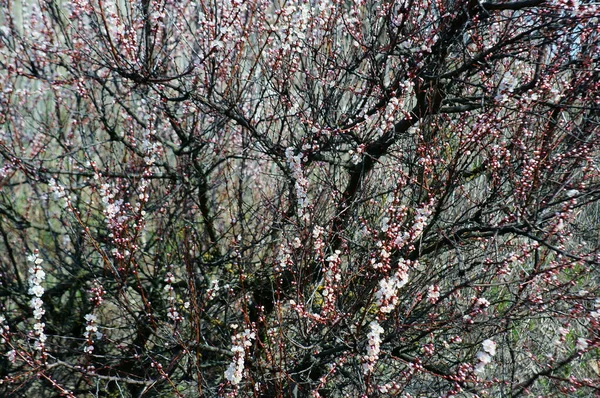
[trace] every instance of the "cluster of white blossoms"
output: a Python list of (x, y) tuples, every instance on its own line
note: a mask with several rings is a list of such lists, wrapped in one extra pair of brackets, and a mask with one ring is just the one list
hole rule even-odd
[(588, 340), (584, 338), (578, 338), (576, 344), (576, 349), (579, 351), (585, 351), (588, 347)]
[[(157, 130), (146, 130), (143, 132), (143, 136), (141, 140), (141, 148), (145, 155), (144, 160), (147, 166), (153, 166), (160, 158), (164, 150), (160, 143), (156, 142), (153, 137), (157, 135)], [(154, 119), (154, 117), (151, 117), (151, 123)]]
[(321, 253), (323, 250), (324, 246), (324, 242), (323, 238), (325, 234), (325, 232), (324, 228), (319, 226), (320, 225), (316, 225), (313, 230), (312, 233), (313, 238), (314, 242), (314, 248), (317, 253)]
[(341, 259), (339, 256), (342, 252), (337, 249), (334, 253), (325, 259), (326, 264), (324, 267), (324, 276), (323, 289), (321, 293), (323, 297), (322, 315), (326, 317), (331, 314), (335, 314), (335, 304), (341, 280), (341, 276), (340, 269)]
[(482, 346), (483, 350), (479, 351), (476, 355), (479, 362), (475, 365), (474, 371), (479, 374), (484, 372), (485, 368), (491, 361), (492, 357), (496, 355), (496, 343), (489, 339), (487, 339), (482, 342)]
[(379, 309), (383, 313), (390, 313), (397, 305), (399, 299), (398, 294), (399, 289), (408, 283), (408, 274), (402, 263), (399, 269), (390, 277), (382, 279), (379, 283), (379, 289), (375, 295)]
[[(123, 199), (115, 200), (115, 194), (112, 188), (108, 183), (100, 184), (99, 190), (105, 210), (104, 211), (105, 219), (108, 226), (112, 228), (118, 226), (124, 222), (128, 218), (122, 214)], [(99, 174), (96, 174), (94, 179), (98, 180), (101, 178)]]
[(294, 155), (294, 149), (290, 147), (286, 149), (285, 154), (295, 182), (295, 188), (297, 199), (298, 210), (297, 211), (298, 217), (305, 221), (308, 221), (308, 216), (307, 207), (309, 206), (307, 193), (308, 191), (308, 181), (304, 176), (302, 168), (302, 159), (303, 155), (301, 151), (296, 155)]
[(52, 194), (53, 199), (55, 200), (65, 208), (69, 207), (71, 203), (71, 197), (67, 193), (64, 187), (59, 184), (54, 178), (50, 178), (48, 185), (50, 190)]
[[(94, 341), (102, 339), (103, 335), (98, 329), (97, 317), (93, 313), (89, 313), (84, 316), (86, 323), (85, 333), (83, 334), (86, 341), (83, 351), (87, 354), (92, 354), (94, 350)], [(106, 293), (99, 281), (95, 280), (89, 292), (90, 296), (89, 300), (95, 310), (97, 308), (104, 302), (103, 297)]]
[(361, 145), (357, 146), (356, 150), (349, 150), (348, 154), (351, 156), (351, 163), (355, 165), (359, 164), (362, 160), (363, 155), (365, 150), (365, 145), (363, 144), (359, 144)]
[(6, 339), (8, 335), (9, 331), (9, 329), (7, 325), (5, 325), (6, 319), (3, 315), (0, 315), (0, 344), (4, 344), (7, 340)]
[(217, 296), (217, 292), (221, 289), (221, 286), (219, 286), (219, 279), (217, 278), (213, 278), (209, 279), (209, 286), (206, 293), (206, 297), (208, 301), (212, 300)]
[[(291, 251), (288, 246), (281, 244), (279, 247), (278, 257), (277, 255), (278, 261), (275, 267), (275, 272), (282, 272), (286, 269), (293, 264), (291, 255)], [(300, 239), (296, 238), (292, 243), (295, 249), (301, 246), (296, 246), (296, 241)]]
[(364, 361), (362, 365), (364, 373), (367, 374), (373, 371), (375, 363), (376, 363), (379, 357), (381, 340), (381, 336), (384, 332), (384, 330), (377, 321), (372, 321), (370, 324), (370, 331), (367, 336), (368, 340), (367, 353), (364, 357)]
[(426, 224), (428, 219), (432, 212), (432, 208), (428, 203), (422, 207), (416, 210), (414, 222), (411, 235), (412, 239), (414, 240), (420, 237)]
[(65, 190), (62, 186), (58, 185), (58, 184), (54, 178), (50, 178), (48, 185), (53, 195), (53, 199), (58, 200), (64, 198), (66, 195)]
[(490, 306), (490, 302), (487, 299), (483, 298), (474, 298), (476, 306), (482, 308), (487, 308)]
[(439, 300), (440, 294), (440, 289), (438, 285), (430, 285), (428, 289), (427, 298), (430, 303), (435, 304)]
[(33, 310), (33, 315), (36, 323), (33, 326), (33, 334), (35, 337), (35, 341), (34, 346), (36, 350), (43, 350), (44, 344), (47, 338), (44, 332), (45, 324), (41, 320), (45, 312), (43, 305), (42, 297), (44, 293), (44, 288), (40, 285), (45, 278), (45, 273), (41, 267), (42, 259), (38, 257), (37, 253), (34, 253), (27, 257), (29, 261), (33, 264), (29, 269), (29, 294), (33, 296), (30, 302), (30, 306)]
[[(236, 385), (240, 383), (243, 376), (245, 357), (245, 352), (246, 348), (251, 346), (252, 342), (255, 338), (255, 333), (249, 329), (245, 329), (244, 331), (233, 336), (232, 341), (233, 345), (231, 350), (233, 354), (233, 358), (226, 371), (225, 372), (225, 377), (232, 385)], [(237, 325), (232, 325), (232, 328), (237, 328)]]
[[(169, 304), (167, 311), (167, 316), (175, 322), (179, 322), (183, 320), (181, 314), (177, 311), (176, 304), (176, 295), (174, 289), (172, 285), (175, 281), (175, 278), (172, 272), (167, 272), (164, 280), (165, 282), (164, 290), (167, 294), (167, 300)], [(169, 269), (173, 268), (169, 265)]]
[(96, 338), (100, 338), (101, 334), (98, 331), (97, 322), (96, 324), (97, 318), (94, 314), (87, 314), (83, 317), (86, 321), (86, 328), (84, 334), (86, 341), (86, 345), (83, 350), (85, 354), (90, 354), (94, 351), (93, 338), (94, 334)]
[[(423, 204), (420, 208), (415, 209), (414, 222), (409, 231), (403, 231), (399, 230), (395, 232), (394, 245), (396, 249), (400, 249), (406, 245), (413, 243), (418, 240), (421, 236), (429, 218), (433, 211), (431, 202)], [(386, 216), (383, 220), (382, 232), (387, 232), (393, 225), (388, 223), (391, 221)], [(401, 206), (397, 208), (396, 214), (400, 215), (404, 215), (408, 209), (404, 206)]]

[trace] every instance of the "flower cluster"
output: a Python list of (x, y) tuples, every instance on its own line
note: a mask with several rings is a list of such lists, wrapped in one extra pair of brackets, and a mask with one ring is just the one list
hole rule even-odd
[[(240, 383), (243, 375), (245, 358), (245, 350), (252, 345), (252, 342), (255, 338), (255, 332), (249, 329), (246, 329), (242, 332), (237, 334), (232, 337), (232, 349), (233, 357), (232, 361), (225, 372), (225, 378), (234, 386)], [(237, 325), (232, 325), (232, 328), (237, 328)]]
[(432, 212), (431, 205), (427, 204), (422, 207), (416, 210), (416, 212), (413, 226), (411, 236), (413, 240), (418, 239), (421, 235), (426, 224), (428, 219)]
[[(100, 184), (99, 190), (105, 210), (104, 210), (105, 220), (110, 229), (116, 229), (127, 220), (127, 218), (124, 213), (123, 204), (124, 204), (122, 199), (115, 199), (116, 195), (112, 188), (108, 183)], [(101, 175), (95, 174), (95, 179), (99, 180)]]
[(106, 293), (106, 292), (98, 280), (93, 281), (93, 285), (90, 290), (90, 303), (95, 307), (97, 307), (101, 305), (104, 300), (103, 297)]
[(339, 284), (341, 280), (341, 274), (339, 271), (341, 260), (339, 256), (341, 252), (337, 249), (334, 253), (325, 259), (326, 264), (325, 268), (324, 285), (322, 292), (323, 300), (322, 315), (326, 317), (335, 311), (336, 294), (339, 290)]
[(98, 331), (97, 322), (97, 317), (92, 314), (86, 314), (84, 318), (86, 321), (86, 328), (84, 334), (86, 341), (86, 345), (83, 351), (87, 354), (92, 354), (94, 347), (93, 343), (94, 339), (94, 335), (98, 340), (103, 336)]
[[(168, 294), (167, 299), (169, 303), (167, 314), (168, 318), (169, 318), (175, 322), (179, 322), (183, 319), (181, 315), (177, 310), (175, 306), (176, 296), (174, 289), (172, 285), (175, 281), (175, 278), (172, 272), (167, 272), (164, 280), (166, 284), (164, 288), (165, 292)], [(172, 269), (172, 266), (168, 267)]]
[(17, 354), (15, 349), (8, 351), (6, 355), (8, 360), (12, 363), (14, 363), (16, 360)]
[(375, 363), (376, 363), (379, 357), (381, 340), (381, 336), (384, 332), (384, 330), (377, 321), (372, 321), (370, 324), (370, 331), (367, 336), (368, 340), (367, 351), (367, 355), (364, 356), (364, 361), (362, 366), (365, 374), (367, 374), (373, 371)]
[(490, 306), (490, 302), (487, 299), (483, 298), (476, 298), (475, 301), (475, 305), (482, 308), (487, 308)]
[[(378, 391), (382, 394), (390, 394), (387, 396), (395, 396), (399, 395), (402, 388), (397, 382), (393, 381), (390, 382), (379, 386), (378, 387)], [(408, 397), (407, 395), (404, 396)]]
[(66, 197), (67, 196), (64, 187), (60, 186), (56, 181), (54, 178), (50, 178), (48, 185), (53, 195), (53, 199), (57, 200), (57, 201), (62, 199)]
[(317, 225), (313, 228), (312, 234), (314, 241), (314, 248), (317, 253), (318, 256), (322, 256), (322, 254), (324, 246), (324, 236), (325, 232), (324, 228), (323, 228), (318, 225)]
[(360, 144), (356, 149), (357, 150), (351, 150), (348, 152), (351, 157), (351, 163), (355, 165), (359, 164), (361, 161), (365, 150), (365, 146), (364, 144)]
[(483, 350), (479, 351), (476, 355), (479, 362), (475, 366), (474, 371), (479, 374), (484, 372), (485, 368), (491, 361), (492, 357), (496, 355), (496, 343), (489, 339), (487, 339), (482, 342), (482, 346)]
[[(99, 340), (104, 336), (98, 331), (97, 318), (93, 313), (89, 313), (84, 316), (86, 323), (86, 328), (84, 333), (84, 337), (86, 341), (86, 344), (83, 350), (85, 354), (92, 354), (94, 347), (94, 339)], [(106, 293), (106, 292), (98, 280), (95, 280), (89, 292), (90, 296), (89, 300), (94, 309), (98, 308), (103, 302), (103, 297)]]
[(219, 279), (215, 278), (209, 280), (209, 286), (207, 290), (206, 295), (208, 301), (212, 300), (217, 296), (217, 292), (221, 289), (221, 286), (219, 286)]
[(407, 271), (403, 266), (405, 265), (402, 261), (399, 268), (391, 277), (383, 278), (379, 283), (379, 289), (375, 295), (379, 309), (383, 313), (390, 313), (396, 306), (398, 302), (398, 290), (408, 283), (408, 275)]
[(54, 178), (50, 178), (48, 183), (49, 189), (52, 194), (52, 198), (65, 209), (72, 209), (72, 203), (73, 197), (69, 194), (67, 192), (65, 188), (57, 182)]
[(486, 309), (490, 306), (490, 302), (486, 299), (482, 297), (478, 297), (474, 296), (472, 297), (473, 303), (473, 307), (471, 312), (469, 315), (470, 319), (485, 312)]
[(432, 304), (436, 304), (439, 299), (440, 295), (440, 289), (438, 285), (430, 285), (428, 289), (427, 297), (428, 301)]
[[(157, 132), (156, 130), (146, 130), (143, 132), (143, 136), (141, 140), (141, 149), (145, 154), (144, 161), (146, 166), (150, 167), (154, 165), (160, 158), (164, 151), (163, 147), (155, 139)], [(153, 123), (155, 118), (150, 116), (150, 122)]]
[(307, 207), (309, 206), (308, 201), (308, 181), (304, 176), (302, 168), (302, 159), (303, 155), (301, 151), (296, 155), (294, 155), (294, 149), (290, 147), (286, 149), (285, 154), (295, 182), (295, 187), (298, 207), (297, 211), (298, 217), (305, 221), (308, 221), (308, 216)]
[(429, 218), (432, 212), (432, 207), (431, 202), (423, 204), (420, 208), (415, 209), (414, 220), (410, 230), (404, 230), (400, 228), (401, 222), (406, 216), (409, 209), (405, 206), (395, 206), (389, 209), (390, 217), (383, 217), (382, 224), (381, 230), (387, 234), (389, 239), (393, 242), (393, 247), (400, 249), (407, 245), (411, 247), (414, 242), (418, 240), (421, 236)]
[(43, 302), (42, 297), (44, 293), (44, 288), (40, 285), (45, 278), (45, 273), (41, 267), (42, 259), (38, 257), (37, 251), (28, 257), (28, 261), (34, 264), (29, 268), (29, 294), (33, 296), (30, 302), (30, 305), (33, 310), (33, 315), (36, 322), (33, 326), (33, 334), (35, 337), (35, 350), (43, 350), (47, 337), (44, 332), (45, 324), (41, 320), (46, 311), (43, 308)]
[[(283, 272), (286, 269), (293, 264), (290, 249), (286, 246), (282, 244), (280, 246), (277, 258), (277, 261), (274, 265), (274, 271), (277, 273)], [(296, 248), (296, 240), (299, 242), (299, 240), (297, 237), (293, 242), (294, 248)]]
[(579, 351), (585, 351), (588, 347), (588, 340), (584, 338), (578, 338), (576, 344), (576, 349)]
[[(117, 260), (121, 260), (131, 255), (130, 249), (135, 248), (132, 241), (143, 228), (145, 211), (143, 209), (144, 204), (149, 200), (149, 195), (147, 191), (149, 183), (147, 178), (142, 178), (135, 189), (139, 192), (138, 200), (134, 202), (119, 197), (123, 192), (127, 192), (132, 188), (129, 183), (123, 180), (118, 180), (116, 185), (112, 186), (107, 182), (98, 184), (98, 192), (100, 193), (102, 204), (104, 208), (103, 212), (106, 224), (109, 229), (109, 237), (114, 246), (111, 251)], [(99, 180), (103, 177), (97, 172), (94, 178)]]
[(5, 343), (9, 332), (9, 329), (7, 325), (5, 325), (6, 319), (3, 315), (0, 315), (0, 344), (1, 344)]

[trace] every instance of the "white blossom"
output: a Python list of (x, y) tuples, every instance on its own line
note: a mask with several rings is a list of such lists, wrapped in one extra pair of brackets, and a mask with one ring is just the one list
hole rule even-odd
[(414, 223), (412, 229), (412, 235), (413, 239), (418, 239), (421, 235), (426, 224), (428, 219), (432, 212), (432, 208), (429, 204), (425, 204), (422, 208), (416, 209)]
[(433, 304), (434, 304), (439, 300), (440, 294), (440, 290), (438, 285), (430, 285), (428, 289), (427, 297), (429, 302)]
[(480, 362), (481, 362), (485, 365), (489, 364), (490, 363), (492, 359), (491, 355), (485, 352), (481, 351), (479, 351), (476, 355)]
[(588, 343), (586, 339), (584, 338), (579, 338), (577, 339), (576, 348), (579, 352), (580, 351), (586, 350), (588, 347)]
[(491, 339), (487, 339), (482, 342), (483, 351), (478, 351), (476, 355), (478, 362), (474, 368), (475, 373), (483, 373), (486, 365), (492, 362), (492, 357), (496, 355), (496, 348), (497, 344)]
[(380, 352), (381, 336), (384, 332), (384, 330), (377, 321), (372, 321), (370, 324), (370, 331), (367, 336), (368, 340), (367, 349), (367, 353), (365, 357), (364, 356), (363, 369), (364, 373), (367, 374), (373, 371), (375, 363), (377, 362)]
[(302, 159), (303, 155), (301, 151), (296, 155), (294, 155), (294, 148), (290, 147), (285, 150), (286, 158), (294, 179), (295, 181), (295, 186), (297, 205), (297, 209), (298, 215), (302, 220), (307, 221), (308, 219), (308, 214), (307, 209), (309, 205), (308, 200), (308, 181), (305, 177), (302, 167)]
[(382, 313), (389, 313), (396, 307), (398, 300), (398, 290), (408, 282), (408, 275), (404, 270), (400, 270), (391, 277), (382, 279), (379, 283), (379, 289), (376, 293), (375, 296), (377, 300), (377, 305), (379, 306)]
[[(245, 358), (245, 349), (251, 346), (252, 342), (255, 338), (255, 332), (249, 329), (245, 329), (244, 331), (233, 336), (232, 341), (233, 344), (231, 350), (233, 354), (233, 358), (225, 372), (225, 377), (232, 385), (236, 385), (240, 383), (243, 377)], [(237, 328), (237, 325), (232, 325), (232, 328)]]
[(83, 316), (86, 321), (86, 326), (84, 334), (86, 341), (86, 345), (83, 350), (85, 354), (90, 354), (93, 352), (94, 348), (93, 344), (94, 340), (94, 335), (97, 340), (101, 338), (102, 334), (98, 332), (98, 327), (96, 323), (97, 319), (96, 315), (90, 313)]
[(35, 285), (29, 288), (29, 294), (34, 295), (37, 297), (41, 297), (42, 296), (44, 292), (44, 288), (39, 285)]
[(43, 308), (43, 301), (41, 298), (44, 293), (44, 288), (40, 285), (45, 278), (45, 273), (41, 267), (43, 260), (38, 257), (37, 253), (34, 253), (28, 256), (28, 262), (34, 263), (29, 270), (29, 294), (34, 297), (30, 300), (30, 306), (33, 310), (33, 316), (36, 321), (33, 326), (33, 334), (35, 338), (34, 346), (36, 350), (42, 350), (45, 342), (47, 338), (44, 332), (45, 324), (41, 320), (46, 311)]
[(490, 303), (487, 299), (483, 298), (477, 298), (475, 304), (480, 307), (486, 308), (489, 307)]
[(0, 344), (2, 344), (6, 342), (6, 336), (8, 335), (9, 331), (9, 330), (8, 326), (3, 323), (7, 320), (6, 319), (4, 316), (0, 315)]
[(479, 374), (484, 372), (485, 370), (485, 365), (487, 365), (483, 362), (479, 362), (475, 365), (474, 370), (474, 372)]
[(489, 339), (487, 339), (482, 342), (482, 344), (483, 350), (488, 353), (490, 354), (488, 355), (495, 356), (496, 354), (496, 348), (497, 344), (493, 341)]

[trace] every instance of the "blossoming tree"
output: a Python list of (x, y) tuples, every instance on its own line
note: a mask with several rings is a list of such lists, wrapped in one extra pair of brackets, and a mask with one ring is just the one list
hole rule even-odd
[(599, 393), (600, 269), (599, 205), (600, 191), (600, 11), (598, 3), (556, 0), (241, 1), (107, 0), (2, 1), (0, 8), (0, 396), (164, 396), (349, 397), (404, 396), (589, 396)]

